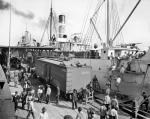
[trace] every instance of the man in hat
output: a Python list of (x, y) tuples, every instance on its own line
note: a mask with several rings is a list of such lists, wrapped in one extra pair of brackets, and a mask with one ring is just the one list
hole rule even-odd
[(13, 100), (15, 108), (15, 112), (17, 110), (19, 99), (20, 99), (17, 91), (16, 90), (14, 97), (13, 95)]
[(48, 113), (46, 112), (46, 108), (44, 106), (42, 109), (42, 113), (41, 111), (39, 119), (49, 119)]
[(87, 119), (94, 119), (94, 109), (90, 108), (87, 110)]
[(113, 99), (111, 101), (111, 106), (114, 106), (116, 110), (119, 110), (119, 105), (116, 94)]
[(26, 102), (27, 93), (25, 89), (24, 88), (22, 94), (21, 92), (21, 96), (22, 108), (24, 109)]
[(83, 113), (82, 112), (82, 108), (80, 106), (78, 109), (78, 112), (76, 116), (76, 119), (84, 119)]
[(72, 109), (77, 109), (77, 102), (78, 98), (77, 97), (77, 93), (76, 89), (73, 90), (72, 99)]
[[(34, 106), (34, 102), (33, 98), (29, 99), (31, 100), (27, 103), (29, 103), (28, 112), (27, 119), (31, 116), (29, 115), (32, 115), (33, 119), (35, 119), (35, 113), (34, 115), (35, 110)], [(33, 96), (30, 94), (31, 97)]]
[(46, 97), (46, 103), (48, 104), (50, 101), (51, 90), (50, 85), (47, 86)]

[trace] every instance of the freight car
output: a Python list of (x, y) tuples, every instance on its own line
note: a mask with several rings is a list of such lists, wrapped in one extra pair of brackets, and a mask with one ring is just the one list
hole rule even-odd
[(91, 79), (91, 67), (86, 65), (87, 64), (82, 65), (78, 62), (74, 63), (75, 62), (61, 60), (49, 58), (41, 58), (36, 61), (36, 71), (37, 75), (43, 79), (44, 79), (44, 81), (53, 85), (56, 86), (58, 85), (60, 88), (60, 90), (66, 94), (71, 93), (73, 89), (80, 90), (78, 89), (84, 88), (90, 83)]

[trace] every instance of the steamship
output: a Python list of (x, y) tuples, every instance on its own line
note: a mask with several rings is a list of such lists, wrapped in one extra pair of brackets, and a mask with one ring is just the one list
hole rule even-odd
[[(139, 50), (136, 45), (139, 43), (133, 43), (125, 44), (121, 42), (119, 45), (115, 42), (120, 42), (122, 36), (121, 31), (124, 26), (132, 15), (136, 8), (140, 4), (141, 0), (138, 1), (125, 21), (122, 26), (120, 24), (119, 17), (116, 11), (116, 5), (114, 1), (105, 0), (107, 1), (99, 1), (98, 6), (92, 17), (90, 19), (90, 24), (84, 37), (80, 34), (74, 34), (70, 37), (67, 36), (66, 31), (66, 20), (65, 15), (60, 15), (57, 17), (51, 5), (50, 15), (45, 28), (49, 28), (49, 44), (42, 47), (54, 47), (55, 49), (49, 56), (40, 58), (36, 62), (36, 67), (37, 67), (36, 71), (38, 76), (43, 78), (46, 82), (51, 83), (54, 85), (60, 85), (62, 91), (66, 93), (70, 92), (75, 88), (79, 89), (80, 88), (85, 88), (87, 84), (89, 84), (96, 76), (99, 85), (95, 88), (102, 89), (106, 89), (106, 84), (108, 81), (109, 70), (112, 65), (112, 61), (110, 60), (110, 56), (117, 57), (123, 57), (127, 54), (131, 54), (136, 55), (137, 53), (144, 52)], [(111, 87), (114, 92), (117, 92), (118, 89), (115, 84), (116, 82), (115, 78), (118, 76), (120, 76), (119, 69), (123, 64), (126, 69), (122, 81), (119, 86), (119, 90), (120, 94), (129, 96), (133, 98), (140, 97), (142, 91), (146, 91), (150, 95), (150, 90), (149, 71), (150, 73), (149, 66), (150, 61), (149, 57), (150, 51), (149, 49), (148, 52), (139, 58), (133, 58), (131, 62), (129, 58), (121, 58), (119, 65), (115, 69), (115, 73), (116, 77), (115, 76), (111, 83), (112, 87)], [(106, 41), (103, 41), (102, 36), (99, 32), (97, 28), (97, 23), (99, 19), (98, 16), (101, 7), (106, 6), (107, 15), (105, 20), (107, 27), (106, 32)], [(94, 44), (92, 42), (93, 39), (98, 39), (103, 42)], [(83, 75), (85, 78), (88, 73), (88, 80), (84, 80), (80, 79)], [(80, 87), (76, 81), (74, 81), (79, 79), (81, 83)], [(39, 46), (42, 46), (43, 37), (42, 36)], [(119, 29), (115, 31), (111, 31), (112, 30), (111, 25), (115, 29)], [(130, 61), (130, 70), (127, 70), (127, 68)], [(114, 18), (110, 18), (111, 15)], [(77, 72), (79, 68), (80, 72)], [(110, 10), (110, 5), (111, 7), (111, 13)], [(117, 23), (118, 26), (116, 26), (116, 21)], [(113, 32), (114, 34), (110, 33)]]

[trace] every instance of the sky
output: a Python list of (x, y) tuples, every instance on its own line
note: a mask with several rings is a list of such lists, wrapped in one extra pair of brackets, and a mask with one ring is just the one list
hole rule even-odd
[[(45, 24), (50, 12), (50, 8), (51, 0), (5, 0), (0, 0), (0, 45), (8, 45), (9, 43), (9, 26), (10, 20), (11, 22), (11, 45), (16, 45), (19, 40), (20, 40), (26, 29), (26, 28), (37, 41), (41, 41), (40, 40), (44, 31)], [(89, 18), (91, 17), (99, 0), (53, 0), (53, 11), (54, 9), (57, 15), (61, 14), (65, 14), (66, 16), (66, 32), (68, 36), (75, 33), (80, 33), (85, 20), (86, 15), (89, 13)], [(150, 7), (150, 0), (141, 0), (141, 2), (125, 26), (122, 31), (123, 36), (126, 43), (132, 42), (143, 43), (138, 46), (142, 49), (146, 49), (149, 47), (150, 43), (150, 13), (149, 15)], [(114, 0), (116, 1), (119, 14), (120, 22), (122, 24), (138, 0)], [(11, 1), (12, 6), (11, 15), (11, 21), (10, 19), (10, 1)]]

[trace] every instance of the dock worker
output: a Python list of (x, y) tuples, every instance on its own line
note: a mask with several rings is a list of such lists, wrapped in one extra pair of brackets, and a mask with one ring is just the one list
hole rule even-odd
[(49, 119), (49, 117), (47, 111), (45, 107), (43, 107), (42, 109), (42, 113), (41, 111), (39, 119)]
[(142, 94), (143, 98), (143, 102), (144, 103), (140, 104), (145, 106), (145, 110), (144, 111), (148, 112), (148, 110), (149, 100), (147, 95), (146, 92), (143, 92)]
[(14, 73), (14, 81), (15, 87), (18, 87), (18, 72), (16, 70)]
[(30, 91), (34, 99), (35, 95), (35, 90), (33, 86), (31, 86), (31, 91)]
[(38, 97), (38, 101), (41, 102), (42, 95), (43, 91), (40, 85), (37, 92)]
[(9, 85), (10, 79), (10, 72), (7, 68), (6, 73), (6, 78)]
[(125, 68), (123, 64), (122, 63), (120, 70), (121, 77), (123, 80), (123, 76), (125, 72)]
[(33, 119), (35, 119), (35, 115), (34, 112), (35, 114), (34, 101), (32, 97), (30, 101), (29, 100), (29, 105), (28, 112), (27, 119), (31, 116), (29, 115), (32, 115)]
[(77, 95), (77, 91), (78, 90), (74, 89), (72, 95), (72, 109), (77, 109), (77, 99), (78, 101)]
[(114, 57), (112, 51), (110, 56), (111, 57), (109, 57), (111, 62), (111, 66), (115, 65), (114, 64)]
[(109, 82), (106, 82), (106, 87), (107, 85), (106, 90), (106, 94), (110, 95), (111, 87), (111, 82), (107, 81)]
[(26, 103), (26, 101), (27, 93), (25, 89), (23, 89), (23, 92), (21, 94), (21, 100), (22, 104), (22, 108), (23, 110)]
[(137, 119), (138, 109), (138, 103), (136, 99), (136, 97), (133, 101), (132, 106), (132, 117), (133, 119)]
[(104, 103), (103, 103), (101, 107), (100, 105), (100, 119), (105, 119), (106, 117), (107, 108), (106, 107)]
[(94, 117), (94, 109), (90, 108), (87, 110), (87, 119), (94, 119), (95, 115)]
[(60, 90), (60, 89), (58, 85), (57, 86), (57, 91), (56, 100), (56, 104), (59, 104)]
[(27, 81), (28, 79), (28, 77), (27, 73), (24, 73), (24, 81)]
[(82, 108), (80, 106), (78, 109), (78, 112), (76, 116), (76, 119), (84, 119), (83, 113), (82, 112)]
[(122, 64), (120, 68), (120, 73), (123, 74), (124, 74), (125, 70), (124, 64)]
[(15, 91), (15, 96), (14, 94), (13, 99), (15, 111), (17, 110), (20, 97), (19, 96), (17, 91)]
[(108, 111), (109, 108), (110, 103), (111, 105), (111, 100), (109, 94), (109, 92), (106, 92), (106, 96), (104, 98), (104, 103)]
[(109, 119), (120, 119), (118, 118), (118, 114), (117, 110), (116, 110), (114, 105), (113, 104), (110, 110), (110, 112)]
[(48, 104), (50, 101), (51, 90), (50, 85), (47, 86), (46, 97), (46, 103)]
[(111, 101), (111, 106), (114, 106), (116, 110), (119, 110), (119, 105), (116, 94), (113, 99)]
[(117, 91), (119, 92), (119, 86), (121, 82), (121, 77), (117, 77), (116, 82)]

